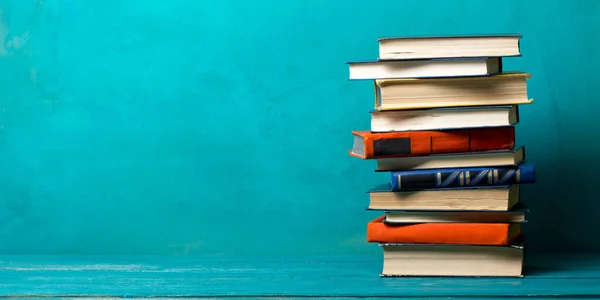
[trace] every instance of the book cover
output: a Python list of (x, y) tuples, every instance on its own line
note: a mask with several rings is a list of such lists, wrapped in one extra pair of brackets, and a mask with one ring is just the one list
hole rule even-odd
[(520, 224), (516, 223), (432, 223), (406, 224), (388, 224), (384, 222), (385, 216), (380, 216), (368, 223), (367, 230), (367, 241), (373, 243), (406, 243), (429, 244), (452, 244), (475, 245), (509, 245), (514, 238), (518, 236), (521, 232)]
[(391, 184), (392, 190), (411, 190), (430, 189), (460, 187), (483, 186), (501, 186), (515, 184), (535, 183), (535, 165), (528, 163), (522, 163), (515, 166), (491, 167), (455, 168), (435, 169), (428, 169), (409, 171), (391, 171)]
[(434, 78), (457, 77), (471, 77), (488, 76), (503, 73), (502, 57), (480, 57), (458, 58), (452, 57), (449, 58), (413, 59), (405, 60), (379, 60), (375, 59), (352, 61), (345, 62), (349, 67), (349, 80), (368, 80), (387, 79), (410, 78)]
[(383, 132), (379, 133), (367, 131), (353, 131), (352, 133), (355, 137), (353, 149), (349, 151), (349, 155), (364, 159), (370, 159), (415, 156), (446, 153), (470, 152), (494, 150), (513, 149), (515, 145), (515, 130), (514, 126), (509, 126), (505, 127), (461, 129), (444, 130), (422, 131), (392, 132)]
[(378, 41), (393, 40), (404, 40), (419, 39), (436, 40), (441, 38), (446, 39), (454, 39), (477, 38), (484, 38), (507, 37), (511, 37), (522, 38), (522, 33), (489, 33), (487, 34), (471, 34), (453, 35), (449, 34), (431, 35), (417, 35), (395, 36), (384, 36), (377, 39)]

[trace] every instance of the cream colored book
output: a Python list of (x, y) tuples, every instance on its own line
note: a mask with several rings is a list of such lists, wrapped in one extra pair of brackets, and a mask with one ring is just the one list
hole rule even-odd
[(376, 210), (393, 211), (397, 210), (414, 211), (505, 211), (510, 209), (519, 203), (520, 197), (520, 185), (517, 184), (508, 186), (480, 187), (456, 188), (424, 190), (408, 191), (392, 191), (388, 185), (381, 185), (372, 189), (368, 192), (370, 201), (368, 208), (370, 210)]
[(516, 149), (506, 150), (478, 151), (479, 152), (466, 152), (446, 154), (438, 154), (419, 156), (400, 157), (376, 159), (377, 166), (376, 171), (388, 171), (411, 170), (421, 169), (444, 168), (474, 167), (483, 166), (501, 166), (516, 165), (524, 161), (525, 157), (525, 150), (524, 146)]
[(391, 224), (403, 224), (426, 223), (521, 223), (526, 221), (526, 209), (522, 208), (516, 210), (514, 206), (509, 210), (474, 210), (470, 207), (465, 210), (420, 210), (410, 211), (412, 210), (406, 210), (386, 211), (385, 216), (384, 223)]
[(513, 244), (504, 246), (437, 244), (379, 244), (383, 249), (383, 265), (381, 277), (404, 276), (437, 276), (486, 277), (523, 277), (524, 249), (522, 241), (516, 240)]
[(511, 106), (486, 106), (454, 108), (425, 109), (403, 110), (371, 111), (371, 132), (378, 132), (407, 131), (422, 130), (435, 130), (469, 128), (496, 127), (513, 126), (519, 124), (519, 109), (517, 105)]
[(400, 110), (453, 107), (515, 105), (532, 103), (533, 99), (529, 99), (527, 81), (530, 77), (529, 73), (515, 72), (506, 72), (495, 75), (467, 77), (441, 78), (422, 78), (379, 80), (374, 80), (375, 94), (375, 109), (382, 111), (389, 110)]
[(520, 46), (521, 34), (496, 34), (494, 35), (465, 35), (443, 36), (423, 36), (401, 37), (384, 37), (378, 39), (379, 49), (379, 59), (385, 60), (404, 59), (450, 58), (455, 57), (498, 57), (521, 56)]

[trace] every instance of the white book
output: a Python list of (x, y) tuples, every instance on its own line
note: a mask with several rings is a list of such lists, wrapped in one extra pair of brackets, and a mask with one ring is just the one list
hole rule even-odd
[(461, 210), (453, 211), (449, 210), (433, 211), (426, 211), (422, 210), (412, 211), (386, 211), (385, 216), (384, 223), (391, 224), (403, 224), (426, 223), (520, 223), (526, 221), (526, 209), (516, 209), (503, 211), (497, 210)]
[(467, 58), (445, 59), (413, 60), (368, 61), (348, 62), (349, 68), (349, 80), (365, 80), (388, 79), (411, 78), (448, 77), (483, 76), (497, 74), (502, 71), (501, 57), (494, 57), (492, 58)]
[(387, 171), (408, 170), (446, 168), (473, 167), (486, 166), (490, 167), (495, 166), (502, 166), (517, 165), (525, 160), (525, 149), (523, 145), (521, 148), (506, 150), (498, 150), (471, 152), (466, 152), (446, 154), (436, 154), (420, 156), (415, 156), (388, 158), (376, 159), (377, 168), (376, 171)]
[(512, 106), (499, 106), (477, 107), (426, 109), (380, 111), (376, 110), (371, 111), (371, 132), (378, 132), (407, 131), (422, 130), (438, 130), (468, 128), (495, 127), (512, 126), (518, 124), (519, 120), (519, 113), (517, 104)]

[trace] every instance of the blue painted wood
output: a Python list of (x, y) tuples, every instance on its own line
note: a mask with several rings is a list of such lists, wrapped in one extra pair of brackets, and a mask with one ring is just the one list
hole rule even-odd
[(590, 296), (600, 296), (600, 256), (591, 255), (554, 255), (532, 258), (528, 268), (529, 274), (524, 278), (379, 278), (381, 263), (379, 255), (282, 256), (29, 256), (0, 256), (0, 296), (105, 296), (118, 297), (167, 296), (206, 297), (263, 297), (267, 296), (290, 297), (510, 297)]

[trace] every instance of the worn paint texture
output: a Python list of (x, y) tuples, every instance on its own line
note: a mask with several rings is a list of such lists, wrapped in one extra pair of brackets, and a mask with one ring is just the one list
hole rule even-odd
[(360, 299), (548, 299), (600, 299), (598, 259), (597, 255), (565, 254), (541, 255), (530, 261), (524, 278), (501, 277), (497, 278), (408, 277), (380, 278), (381, 264), (379, 256), (367, 254), (334, 255), (240, 255), (132, 256), (48, 255), (0, 256), (0, 295), (4, 298), (37, 299), (75, 299), (79, 298), (110, 299), (134, 298), (139, 299)]
[(366, 223), (378, 214), (365, 211), (368, 189), (388, 178), (373, 172), (374, 164), (348, 156), (352, 141), (350, 131), (368, 129), (374, 91), (370, 82), (348, 82), (346, 61), (377, 58), (377, 37), (394, 35), (488, 33), (523, 33), (523, 57), (506, 59), (505, 68), (531, 72), (530, 93), (535, 103), (521, 109), (521, 122), (517, 128), (517, 142), (526, 146), (528, 160), (537, 164), (538, 184), (523, 188), (522, 199), (532, 211), (525, 227), (530, 251), (600, 250), (598, 208), (598, 193), (593, 181), (600, 166), (598, 118), (600, 90), (596, 74), (600, 64), (596, 56), (600, 51), (600, 1), (495, 1), (491, 7), (479, 1), (344, 1), (340, 0), (268, 1), (129, 0), (125, 1), (29, 0), (0, 0), (0, 253), (150, 254), (255, 253), (378, 253), (378, 248), (365, 242)]

